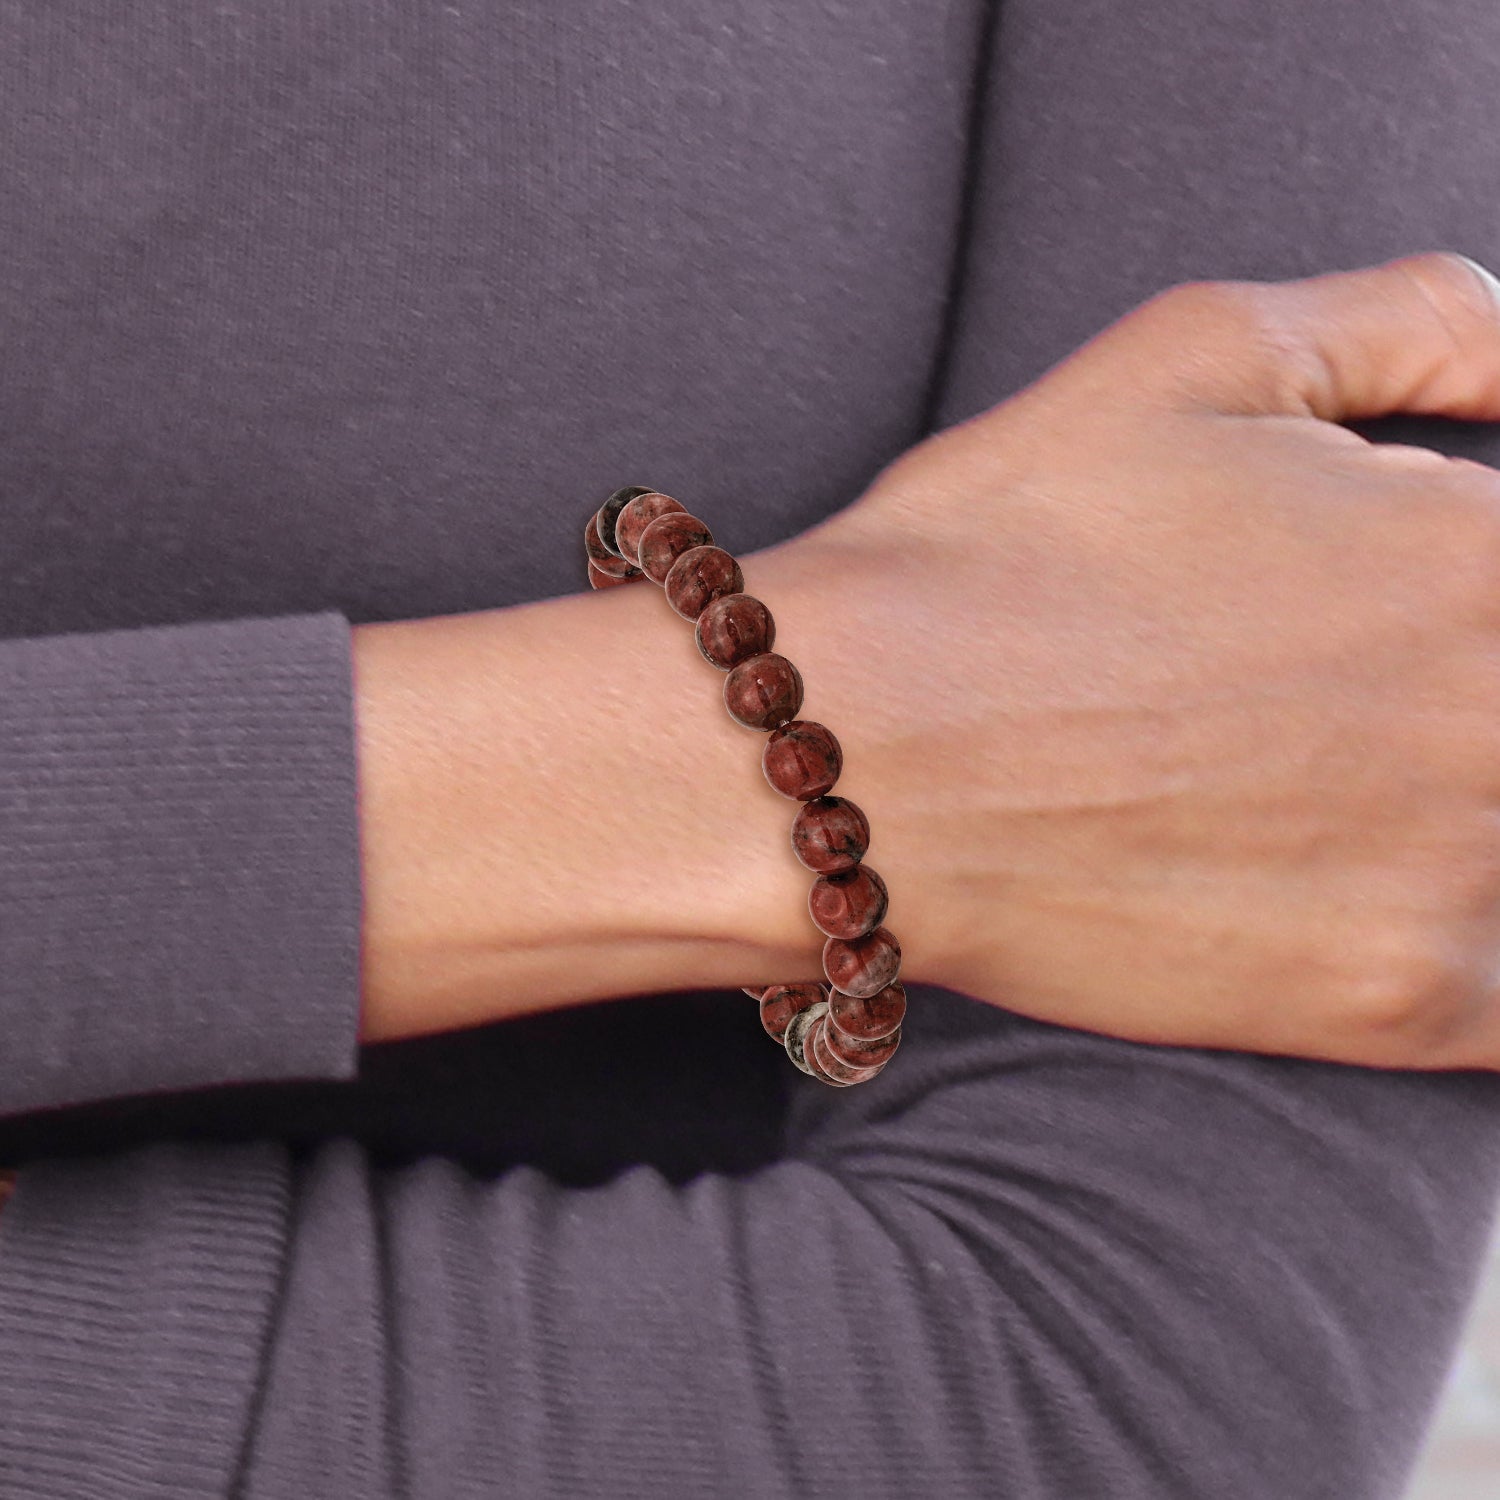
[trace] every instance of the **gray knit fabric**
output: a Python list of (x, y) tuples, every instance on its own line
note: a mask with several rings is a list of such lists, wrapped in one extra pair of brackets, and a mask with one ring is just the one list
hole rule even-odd
[[(918, 985), (900, 1059), (875, 1085), (833, 1092), (791, 1072), (738, 992), (651, 996), (402, 1044), (358, 1047), (360, 880), (348, 625), (513, 604), (583, 589), (580, 518), (620, 483), (650, 483), (684, 497), (739, 555), (798, 533), (842, 507), (913, 440), (1006, 397), (1128, 307), (1175, 279), (1294, 276), (1441, 245), (1500, 262), (1500, 10), (1487, 0), (1004, 0), (715, 0), (687, 7), (628, 0), (281, 0), (182, 7), (163, 0), (0, 0), (0, 1163), (23, 1168), (0, 1224), (0, 1497), (46, 1497), (1000, 1497), (1004, 1500), (1396, 1500), (1413, 1464), (1473, 1287), (1500, 1185), (1500, 1078), (1402, 1073), (1127, 1043), (1034, 1022)], [(1385, 421), (1366, 430), (1500, 462), (1496, 427)]]

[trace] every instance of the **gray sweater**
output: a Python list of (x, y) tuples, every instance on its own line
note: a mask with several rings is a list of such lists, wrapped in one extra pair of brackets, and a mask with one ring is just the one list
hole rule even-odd
[[(349, 624), (475, 610), (583, 589), (581, 517), (620, 483), (650, 483), (686, 498), (739, 555), (798, 533), (838, 509), (918, 437), (999, 401), (1151, 291), (1194, 275), (1293, 276), (1441, 245), (1500, 260), (1492, 197), (1500, 9), (1466, 6), (1463, 47), (1444, 43), (1440, 2), (1010, 0), (997, 20), (981, 0), (508, 0), (277, 0), (186, 7), (155, 0), (0, 0), (0, 1163), (22, 1168), (0, 1226), (0, 1494), (5, 1497), (896, 1496), (1092, 1500), (1395, 1500), (1414, 1461), (1474, 1284), (1500, 1176), (1500, 1078), (1416, 1075), (1123, 1042), (1042, 1024), (916, 985), (902, 1054), (874, 1085), (835, 1092), (791, 1072), (740, 993), (663, 994), (377, 1048), (357, 1045), (361, 900)], [(1495, 431), (1429, 423), (1396, 435), (1496, 461)]]

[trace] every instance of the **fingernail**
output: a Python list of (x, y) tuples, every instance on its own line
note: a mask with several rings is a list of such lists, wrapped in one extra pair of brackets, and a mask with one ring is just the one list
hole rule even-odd
[(1475, 271), (1496, 304), (1496, 308), (1500, 311), (1500, 278), (1470, 257), (1460, 254), (1459, 258), (1463, 260)]

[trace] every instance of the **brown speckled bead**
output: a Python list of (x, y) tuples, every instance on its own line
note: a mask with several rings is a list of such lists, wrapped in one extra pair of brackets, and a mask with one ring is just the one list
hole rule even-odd
[(756, 1000), (762, 1026), (801, 1071), (827, 1084), (844, 1088), (876, 1077), (898, 1046), (907, 1001), (899, 977), (901, 946), (883, 923), (889, 900), (882, 877), (862, 865), (871, 827), (860, 807), (830, 793), (842, 770), (842, 747), (825, 725), (797, 718), (804, 692), (800, 671), (774, 650), (775, 624), (765, 603), (744, 593), (744, 576), (736, 559), (715, 544), (710, 529), (672, 497), (641, 486), (627, 486), (614, 492), (586, 523), (584, 538), (590, 587), (614, 587), (646, 576), (662, 587), (674, 612), (694, 623), (699, 654), (726, 674), (725, 707), (738, 724), (768, 732), (761, 768), (773, 790), (801, 804), (792, 825), (792, 846), (800, 862), (819, 876), (809, 896), (809, 914), (827, 938), (821, 955), (828, 984), (800, 983), (743, 986), (744, 994)]
[(822, 950), (825, 976), (836, 989), (856, 998), (873, 997), (896, 980), (900, 965), (901, 951), (898, 941), (888, 928), (880, 926), (865, 936), (850, 940), (828, 937)]
[(788, 798), (804, 801), (829, 793), (842, 770), (842, 749), (831, 731), (816, 721), (797, 719), (784, 724), (770, 733), (762, 755), (763, 772), (772, 788)]
[(599, 538), (606, 549), (616, 555), (620, 555), (615, 533), (616, 522), (622, 508), (632, 499), (639, 495), (651, 493), (646, 486), (625, 486), (613, 492), (596, 513), (596, 527)]
[(727, 710), (738, 723), (751, 729), (771, 730), (795, 717), (803, 702), (803, 683), (800, 672), (788, 659), (773, 652), (766, 652), (750, 658), (731, 669), (725, 680), (724, 697)]
[(653, 582), (662, 584), (676, 559), (691, 548), (714, 544), (713, 533), (701, 520), (685, 511), (671, 511), (652, 520), (640, 536), (637, 559), (642, 569)]
[(787, 1026), (797, 1013), (821, 1002), (826, 1002), (828, 997), (825, 986), (815, 983), (793, 983), (768, 986), (761, 997), (759, 1008), (761, 1022), (768, 1034), (779, 1041), (783, 1039)]
[(877, 992), (866, 996), (835, 990), (829, 995), (831, 1015), (837, 1032), (860, 1043), (870, 1043), (887, 1036), (899, 1029), (905, 1015), (907, 1002), (904, 987), (898, 980), (893, 980)]
[(591, 515), (586, 524), (584, 535), (585, 547), (588, 560), (596, 568), (607, 575), (623, 579), (640, 571), (623, 558), (606, 550), (597, 532), (596, 515)]
[(804, 1052), (811, 1050), (814, 1061), (820, 1071), (844, 1086), (871, 1081), (884, 1067), (884, 1060), (867, 1065), (850, 1063), (831, 1046), (828, 1017), (809, 1029), (808, 1039), (804, 1040)]
[(674, 498), (657, 491), (647, 490), (632, 498), (620, 512), (615, 524), (614, 540), (620, 555), (633, 562), (638, 561), (638, 545), (645, 530), (656, 518), (669, 513), (686, 513), (686, 508)]
[(882, 877), (873, 869), (862, 862), (844, 870), (820, 875), (811, 888), (808, 903), (809, 913), (816, 926), (828, 936), (848, 940), (862, 937), (871, 932), (883, 922), (888, 909), (888, 892)]
[(683, 618), (695, 621), (710, 601), (724, 596), (740, 594), (744, 586), (744, 578), (739, 564), (732, 555), (720, 547), (710, 545), (691, 548), (679, 556), (668, 571), (663, 586), (669, 605)]
[(849, 1087), (853, 1082), (865, 1081), (864, 1077), (846, 1076), (854, 1071), (847, 1068), (839, 1068), (836, 1072), (824, 1065), (823, 1058), (828, 1055), (826, 1049), (820, 1050), (820, 1041), (827, 1019), (825, 1015), (810, 1023), (804, 1035), (802, 1049), (803, 1059), (812, 1075), (820, 1081), (835, 1087)]
[(812, 1076), (818, 1076), (804, 1056), (803, 1049), (806, 1030), (816, 1020), (828, 1012), (827, 1002), (820, 1001), (814, 1005), (798, 1012), (787, 1025), (783, 1039), (784, 1047), (793, 1063), (802, 1071)]
[(854, 1068), (882, 1068), (895, 1052), (901, 1040), (902, 1032), (900, 1026), (887, 1036), (874, 1041), (862, 1041), (849, 1037), (840, 1031), (830, 1015), (825, 1021), (823, 1036), (824, 1048), (837, 1059)]
[(698, 617), (695, 636), (699, 651), (711, 665), (726, 671), (751, 657), (771, 650), (775, 639), (775, 625), (769, 609), (758, 599), (743, 592), (710, 601)]
[(819, 873), (828, 873), (849, 868), (862, 859), (869, 846), (870, 826), (867, 818), (856, 804), (838, 796), (824, 796), (806, 802), (794, 818), (791, 831), (791, 842), (797, 857), (804, 866)]
[(591, 586), (596, 589), (611, 587), (630, 583), (645, 577), (639, 569), (631, 568), (625, 576), (613, 576), (603, 572), (589, 560), (587, 566), (588, 580)]

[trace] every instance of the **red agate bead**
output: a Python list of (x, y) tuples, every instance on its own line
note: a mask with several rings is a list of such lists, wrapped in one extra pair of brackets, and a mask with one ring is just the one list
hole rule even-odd
[(864, 1043), (875, 1042), (893, 1033), (900, 1027), (905, 1015), (907, 1002), (904, 987), (899, 981), (894, 980), (870, 995), (859, 995), (835, 989), (829, 997), (831, 1018), (838, 1032), (856, 1042)]
[(899, 971), (901, 951), (898, 941), (888, 928), (881, 926), (861, 937), (848, 940), (830, 937), (825, 942), (823, 952), (824, 973), (835, 989), (858, 998), (873, 997), (895, 980)]
[(773, 652), (764, 652), (737, 665), (729, 673), (724, 684), (724, 700), (729, 713), (739, 723), (751, 729), (771, 730), (794, 718), (803, 701), (803, 681), (797, 668), (786, 658)]
[(847, 940), (862, 937), (870, 933), (882, 923), (888, 910), (888, 892), (884, 881), (874, 869), (861, 862), (847, 869), (820, 875), (811, 888), (808, 901), (809, 913), (816, 926), (828, 936)]
[(824, 986), (816, 983), (775, 984), (766, 988), (759, 1001), (759, 1012), (762, 1025), (769, 1035), (778, 1040), (783, 1038), (788, 1024), (799, 1012), (826, 1000), (827, 996)]
[(712, 666), (727, 671), (753, 656), (771, 651), (775, 638), (775, 625), (769, 609), (759, 599), (741, 592), (712, 600), (698, 616), (695, 637), (699, 651)]
[(653, 582), (662, 584), (676, 559), (691, 548), (713, 544), (713, 533), (700, 519), (683, 510), (668, 512), (651, 521), (640, 536), (637, 557), (640, 567)]
[(804, 866), (819, 873), (828, 873), (849, 868), (861, 860), (869, 846), (870, 826), (867, 818), (857, 805), (844, 798), (826, 795), (806, 802), (794, 818), (791, 831), (791, 842), (797, 857)]
[(740, 594), (745, 583), (739, 563), (731, 554), (718, 546), (706, 545), (691, 548), (679, 555), (667, 573), (663, 586), (669, 604), (677, 614), (694, 622), (709, 602), (720, 597)]
[(645, 576), (639, 569), (631, 568), (625, 576), (613, 576), (602, 571), (590, 559), (587, 565), (588, 580), (592, 588), (599, 589), (628, 584)]
[(900, 1026), (887, 1036), (874, 1041), (862, 1041), (849, 1037), (841, 1032), (830, 1015), (826, 1020), (823, 1032), (824, 1046), (834, 1057), (848, 1066), (862, 1069), (883, 1067), (898, 1047), (902, 1034)]
[(854, 803), (830, 794), (842, 770), (842, 748), (826, 726), (796, 717), (804, 700), (801, 674), (789, 660), (774, 652), (775, 624), (765, 603), (744, 593), (744, 576), (736, 559), (715, 544), (710, 529), (672, 497), (637, 485), (616, 490), (585, 524), (588, 583), (597, 590), (645, 577), (662, 586), (672, 610), (695, 623), (695, 641), (704, 659), (725, 672), (725, 707), (738, 723), (768, 732), (761, 768), (773, 790), (802, 804), (792, 824), (792, 846), (800, 862), (819, 876), (809, 895), (809, 913), (826, 938), (821, 959), (828, 982), (743, 986), (744, 993), (756, 1000), (763, 1028), (781, 1043), (798, 1069), (829, 1085), (845, 1087), (876, 1077), (899, 1045), (906, 1001), (899, 979), (900, 945), (883, 923), (889, 900), (882, 877), (862, 864), (870, 839), (869, 821)]
[(620, 552), (615, 533), (616, 521), (624, 506), (636, 496), (651, 493), (646, 486), (625, 486), (613, 492), (596, 513), (596, 527), (599, 538), (605, 548), (618, 556)]
[(631, 497), (619, 512), (614, 531), (615, 547), (621, 556), (632, 562), (638, 562), (638, 549), (641, 537), (648, 526), (662, 515), (676, 512), (685, 513), (685, 509), (678, 500), (658, 491), (647, 490)]
[(805, 1030), (802, 1045), (802, 1056), (811, 1075), (823, 1082), (838, 1087), (846, 1087), (855, 1081), (864, 1081), (840, 1076), (823, 1065), (819, 1050), (820, 1039), (826, 1024), (827, 1016), (823, 1015), (814, 1020)]
[(623, 558), (609, 551), (604, 547), (597, 530), (597, 515), (591, 515), (586, 524), (584, 534), (585, 547), (588, 560), (597, 570), (609, 576), (624, 579), (641, 571)]
[[(821, 1071), (839, 1083), (847, 1085), (868, 1081), (877, 1075), (884, 1067), (884, 1059), (869, 1064), (849, 1062), (833, 1048), (830, 1034), (831, 1026), (828, 1018), (824, 1017), (809, 1030), (813, 1060)], [(808, 1043), (804, 1041), (804, 1051), (808, 1051)]]
[(783, 1038), (783, 1043), (789, 1057), (800, 1070), (812, 1076), (818, 1076), (803, 1054), (807, 1030), (814, 1021), (827, 1014), (828, 1007), (825, 1001), (820, 1002), (795, 1014), (786, 1027)]
[(826, 727), (814, 721), (798, 719), (789, 721), (771, 732), (762, 753), (763, 771), (770, 785), (783, 796), (804, 801), (826, 795), (837, 781), (842, 769), (842, 752), (838, 741)]

